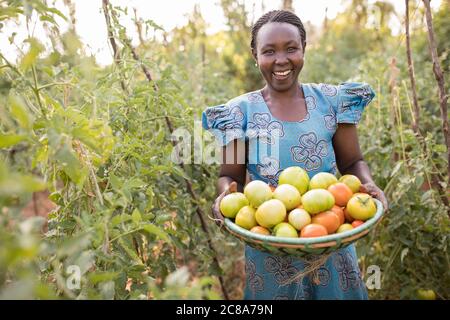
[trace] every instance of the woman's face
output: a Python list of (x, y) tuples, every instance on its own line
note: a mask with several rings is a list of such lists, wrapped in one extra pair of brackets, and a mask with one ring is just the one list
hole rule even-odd
[(296, 26), (288, 23), (280, 23), (269, 23), (262, 26), (258, 32), (256, 42), (256, 52), (254, 52), (254, 56), (258, 64), (262, 74), (269, 86), (276, 91), (285, 91), (297, 85), (297, 80), (304, 63), (304, 50), (299, 31)]

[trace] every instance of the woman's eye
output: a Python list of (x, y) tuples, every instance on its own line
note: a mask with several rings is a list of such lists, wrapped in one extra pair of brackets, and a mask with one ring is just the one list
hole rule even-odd
[(274, 52), (274, 50), (267, 50), (263, 52), (263, 54), (268, 55), (275, 53)]
[(294, 47), (290, 47), (286, 50), (289, 52), (294, 52), (298, 49)]

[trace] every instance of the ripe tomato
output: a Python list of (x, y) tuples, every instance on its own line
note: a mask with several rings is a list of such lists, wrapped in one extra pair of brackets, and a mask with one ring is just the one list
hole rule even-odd
[(345, 217), (343, 208), (336, 205), (330, 209), (330, 210), (337, 214), (340, 220), (340, 224), (344, 224), (345, 221)]
[(322, 225), (327, 229), (328, 234), (334, 233), (339, 227), (340, 225), (340, 219), (336, 213), (332, 211), (325, 211), (313, 216), (311, 221), (313, 224), (317, 224)]
[(348, 201), (349, 201), (353, 194), (352, 190), (345, 184), (341, 182), (338, 182), (328, 187), (328, 191), (334, 196), (336, 205), (341, 206), (346, 206)]
[(300, 237), (307, 237), (305, 238), (313, 237), (317, 237), (324, 236), (328, 234), (327, 230), (324, 226), (317, 224), (309, 224), (302, 229), (300, 233)]
[(346, 221), (350, 223), (354, 221), (355, 220), (348, 212), (347, 208), (345, 207), (343, 210), (345, 218)]
[(365, 223), (364, 222), (364, 221), (359, 220), (355, 220), (350, 224), (355, 228)]
[(348, 202), (346, 208), (350, 216), (355, 219), (365, 221), (371, 218), (375, 215), (377, 209), (375, 203), (369, 194), (359, 194), (353, 196)]
[(302, 196), (302, 201), (303, 207), (308, 213), (312, 214), (316, 214), (320, 212), (326, 211), (330, 209), (334, 206), (335, 202), (333, 195), (329, 191), (322, 189), (315, 189), (307, 192)]
[(252, 232), (264, 235), (270, 235), (270, 231), (267, 229), (261, 226), (256, 226), (249, 230)]

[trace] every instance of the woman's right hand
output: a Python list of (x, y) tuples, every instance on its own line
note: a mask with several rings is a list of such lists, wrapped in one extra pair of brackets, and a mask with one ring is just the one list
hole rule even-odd
[(218, 226), (222, 227), (224, 223), (224, 218), (220, 210), (220, 203), (223, 198), (227, 195), (234, 192), (237, 192), (237, 183), (233, 181), (234, 182), (231, 182), (227, 190), (226, 190), (217, 197), (212, 207), (213, 219)]

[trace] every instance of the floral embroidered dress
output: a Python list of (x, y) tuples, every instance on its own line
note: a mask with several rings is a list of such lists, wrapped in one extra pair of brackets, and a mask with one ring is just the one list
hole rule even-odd
[[(305, 96), (307, 111), (305, 118), (299, 121), (282, 121), (272, 115), (260, 91), (250, 92), (235, 98), (223, 105), (208, 108), (203, 112), (202, 119), (203, 128), (208, 130), (214, 134), (219, 145), (223, 146), (237, 138), (248, 142), (248, 159), (246, 165), (251, 180), (262, 180), (276, 187), (281, 170), (291, 166), (300, 166), (306, 170), (310, 178), (318, 172), (328, 172), (336, 174), (337, 170), (332, 141), (338, 123), (346, 123), (357, 124), (365, 107), (373, 98), (375, 94), (369, 85), (361, 83), (343, 83), (337, 86), (326, 84), (301, 84)], [(332, 254), (324, 265), (313, 274), (298, 281), (288, 281), (304, 269), (304, 261), (296, 258), (272, 255), (255, 249), (249, 246), (245, 247), (245, 258), (246, 284), (244, 299), (367, 299), (367, 292), (358, 267), (355, 247), (351, 245)]]

